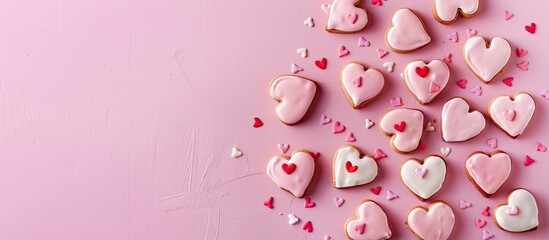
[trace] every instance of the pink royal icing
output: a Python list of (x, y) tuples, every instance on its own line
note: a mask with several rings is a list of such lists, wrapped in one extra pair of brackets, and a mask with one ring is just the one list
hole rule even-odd
[(442, 20), (443, 23), (450, 23), (454, 21), (457, 17), (459, 11), (466, 15), (474, 15), (477, 11), (479, 7), (479, 0), (435, 0), (434, 9), (434, 13), (437, 20)]
[[(416, 109), (395, 109), (383, 115), (379, 122), (380, 129), (385, 133), (391, 135), (391, 146), (400, 152), (410, 152), (414, 150), (418, 147), (423, 131), (424, 116), (422, 112)], [(395, 125), (400, 125), (403, 121), (405, 125), (402, 132), (395, 129)]]
[(499, 37), (493, 38), (488, 44), (482, 36), (473, 36), (466, 41), (464, 48), (464, 59), (468, 66), (479, 79), (486, 83), (490, 82), (495, 76), (503, 70), (510, 58), (511, 54), (511, 48), (509, 42), (503, 38)]
[[(404, 80), (409, 90), (421, 104), (429, 103), (444, 89), (448, 82), (450, 77), (450, 71), (446, 63), (440, 60), (433, 60), (427, 64), (421, 60), (409, 62), (404, 71)], [(427, 66), (428, 72), (423, 76), (419, 75), (416, 71), (417, 68), (423, 68)]]
[[(274, 156), (268, 164), (266, 171), (267, 175), (276, 183), (279, 188), (287, 190), (296, 197), (302, 197), (304, 194), (314, 174), (315, 168), (315, 162), (313, 157), (308, 152), (298, 151), (293, 153), (289, 160), (282, 156)], [(290, 173), (286, 173), (289, 171), (283, 166), (290, 166), (294, 166)]]
[(348, 97), (350, 103), (353, 108), (359, 108), (375, 98), (380, 92), (383, 89), (385, 81), (383, 74), (378, 69), (369, 69), (365, 71), (365, 69), (361, 64), (352, 62), (348, 64), (343, 68), (341, 80), (341, 84), (345, 93)]
[(428, 207), (428, 211), (420, 207), (412, 209), (409, 213), (407, 219), (407, 223), (411, 230), (423, 239), (436, 240), (444, 240), (448, 239), (453, 229), (455, 221), (455, 216), (452, 209), (446, 204), (442, 202), (434, 202)]
[(334, 0), (330, 6), (329, 4), (329, 17), (327, 21), (326, 30), (330, 32), (356, 32), (362, 30), (366, 26), (368, 22), (368, 18), (367, 13), (364, 9), (357, 7), (359, 0)]
[(277, 107), (276, 110), (278, 117), (283, 123), (291, 125), (297, 123), (304, 117), (312, 102), (316, 93), (316, 84), (311, 80), (295, 75), (281, 75), (272, 81), (269, 87), (270, 95), (272, 98), (280, 102)]
[(409, 52), (419, 48), (428, 44), (431, 40), (420, 18), (411, 10), (407, 8), (402, 8), (395, 12), (392, 19), (392, 27), (387, 31), (386, 38), (387, 45), (394, 51), (399, 52)]
[(482, 113), (476, 110), (470, 112), (470, 108), (467, 102), (461, 98), (453, 98), (445, 103), (442, 111), (441, 126), (443, 139), (447, 142), (452, 142), (465, 141), (474, 137), (481, 133), (484, 129), (486, 125), (486, 121)]
[(510, 174), (511, 170), (511, 159), (505, 152), (498, 152), (489, 156), (483, 153), (476, 153), (470, 156), (466, 161), (465, 167), (468, 174), (474, 181), (478, 187), (479, 187), (486, 193), (490, 195), (496, 192), (506, 180)]
[[(526, 93), (516, 93), (513, 100), (510, 96), (502, 96), (494, 98), (492, 101), (489, 108), (489, 113), (492, 120), (497, 125), (509, 135), (512, 137), (516, 137), (521, 134), (528, 125), (535, 111), (535, 103), (532, 97)], [(515, 113), (511, 116), (507, 116), (510, 110)], [(507, 115), (502, 113), (507, 112)]]
[(388, 239), (393, 235), (389, 227), (386, 214), (379, 205), (372, 201), (365, 201), (358, 206), (357, 213), (357, 219), (352, 218), (347, 220), (345, 228), (345, 232), (347, 236), (351, 239), (360, 240), (366, 240), (375, 239), (377, 240)]

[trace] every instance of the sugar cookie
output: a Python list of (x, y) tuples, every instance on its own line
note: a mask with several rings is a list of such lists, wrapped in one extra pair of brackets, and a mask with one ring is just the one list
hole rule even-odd
[(535, 103), (533, 98), (527, 93), (523, 92), (519, 92), (511, 97), (509, 96), (502, 96), (494, 98), (490, 103), (488, 113), (493, 122), (501, 129), (507, 133), (510, 137), (515, 138), (521, 135), (531, 120), (535, 111)]
[(330, 5), (326, 5), (329, 15), (325, 28), (326, 31), (336, 33), (350, 33), (357, 32), (361, 30), (367, 25), (368, 21), (368, 16), (366, 11), (362, 8), (358, 7), (360, 0), (334, 0)]
[(443, 140), (447, 142), (459, 142), (468, 140), (480, 134), (485, 129), (486, 123), (484, 115), (480, 112), (475, 110), (471, 110), (467, 101), (462, 98), (457, 97), (449, 100), (443, 105), (441, 120), (441, 131)]
[(387, 31), (385, 36), (387, 45), (392, 51), (400, 53), (405, 53), (414, 51), (428, 44), (432, 40), (427, 32), (424, 24), (420, 17), (413, 11), (407, 8), (403, 8), (396, 11), (392, 18), (392, 26)]
[(470, 154), (467, 158), (465, 165), (466, 173), (469, 179), (475, 186), (485, 197), (489, 197), (496, 192), (507, 179), (511, 171), (511, 159), (508, 154), (502, 151), (495, 151), (488, 155), (482, 152), (477, 151)]
[(433, 60), (427, 64), (421, 60), (416, 60), (407, 64), (403, 73), (404, 81), (408, 89), (419, 103), (423, 105), (429, 103), (444, 89), (448, 82), (450, 77), (450, 71), (446, 63), (441, 60)]
[(279, 155), (273, 157), (268, 164), (266, 171), (267, 175), (273, 180), (278, 187), (289, 192), (299, 198), (303, 196), (314, 174), (315, 168), (315, 160), (312, 153), (305, 150), (299, 150), (292, 153), (291, 157)]
[(348, 100), (352, 108), (357, 109), (363, 107), (369, 102), (375, 99), (383, 89), (385, 82), (384, 76), (378, 69), (372, 68), (365, 70), (365, 67), (359, 63), (355, 62), (352, 62), (345, 65), (341, 74), (341, 85)]
[(422, 201), (429, 199), (433, 195), (441, 189), (446, 176), (446, 163), (442, 157), (435, 155), (431, 155), (422, 160), (418, 160), (413, 158), (404, 162), (401, 167), (401, 180), (412, 193)]
[(477, 12), (479, 8), (479, 0), (435, 0), (433, 6), (433, 12), (436, 20), (444, 24), (450, 24), (456, 21), (458, 15), (467, 18), (473, 17)]
[(351, 145), (344, 145), (337, 150), (333, 160), (333, 185), (337, 188), (343, 188), (363, 185), (371, 182), (376, 178), (378, 171), (377, 163), (371, 155), (367, 155), (361, 156), (360, 151), (355, 147)]
[(421, 206), (417, 206), (411, 209), (408, 213), (407, 219), (405, 222), (409, 228), (418, 238), (428, 240), (445, 240), (449, 238), (453, 229), (455, 222), (455, 216), (451, 207), (442, 201), (435, 201), (429, 205), (428, 210)]
[(385, 134), (391, 137), (391, 146), (396, 152), (403, 153), (410, 152), (418, 148), (423, 131), (424, 116), (422, 110), (402, 108), (393, 110), (380, 117), (379, 124), (380, 130)]
[(356, 218), (350, 218), (346, 221), (344, 229), (347, 238), (355, 240), (379, 240), (388, 239), (393, 235), (389, 227), (387, 216), (381, 207), (375, 202), (371, 200), (364, 200), (358, 207), (356, 211)]
[(487, 84), (500, 73), (502, 72), (509, 61), (511, 54), (511, 47), (509, 43), (506, 39), (497, 36), (490, 41), (488, 41), (481, 36), (473, 36), (466, 41), (463, 52), (464, 54), (464, 59), (467, 65), (470, 69), (483, 83)]
[(494, 211), (495, 224), (502, 229), (511, 232), (522, 232), (535, 230), (539, 224), (538, 215), (538, 209), (536, 201), (533, 195), (525, 189), (516, 189), (509, 194), (507, 200), (507, 204), (497, 206)]
[(271, 81), (269, 88), (270, 96), (279, 103), (276, 109), (277, 116), (283, 124), (291, 125), (299, 122), (305, 115), (313, 102), (316, 92), (317, 87), (315, 82), (309, 79), (295, 75), (281, 75)]

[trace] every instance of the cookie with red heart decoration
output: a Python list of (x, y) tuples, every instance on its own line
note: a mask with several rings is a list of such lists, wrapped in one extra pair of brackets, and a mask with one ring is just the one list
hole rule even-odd
[(423, 133), (424, 115), (422, 111), (415, 109), (402, 108), (393, 110), (380, 117), (379, 124), (380, 129), (386, 136), (391, 136), (390, 143), (392, 148), (399, 153), (405, 153), (413, 151), (418, 147)]
[(268, 164), (266, 171), (267, 175), (273, 180), (278, 187), (288, 192), (297, 197), (302, 197), (309, 185), (313, 177), (315, 170), (315, 158), (313, 157), (313, 153), (305, 150), (299, 150), (292, 153), (291, 157), (280, 155), (272, 157)]
[(408, 63), (403, 74), (404, 81), (408, 89), (420, 104), (424, 105), (429, 103), (445, 89), (450, 77), (450, 71), (447, 64), (441, 60), (433, 60), (427, 63), (421, 60), (418, 60)]
[(333, 184), (335, 188), (344, 188), (357, 186), (367, 184), (373, 181), (376, 177), (378, 173), (378, 166), (372, 155), (361, 155), (361, 152), (355, 146), (349, 145), (344, 145), (337, 150), (333, 160)]

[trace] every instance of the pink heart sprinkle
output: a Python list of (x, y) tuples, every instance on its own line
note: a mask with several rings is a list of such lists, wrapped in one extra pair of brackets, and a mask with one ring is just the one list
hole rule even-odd
[(508, 11), (509, 10), (504, 10), (503, 13), (504, 20), (509, 20), (512, 16), (513, 18), (513, 14)]
[(321, 8), (325, 13), (329, 14), (330, 9), (331, 5), (332, 4), (323, 4), (322, 3)]
[(398, 198), (398, 195), (394, 194), (391, 190), (387, 190), (387, 195), (386, 199), (389, 201), (394, 200), (392, 199)]
[(346, 141), (349, 142), (355, 142), (356, 140), (356, 139), (353, 134), (354, 133), (349, 133), (346, 138)]
[(355, 13), (349, 13), (351, 14), (347, 14), (346, 13), (345, 18), (349, 23), (353, 24), (357, 21), (358, 15)]
[(490, 212), (489, 211), (490, 207), (489, 206), (485, 206), (480, 212), (482, 214), (486, 216), (490, 216)]
[(540, 94), (543, 98), (548, 99), (549, 99), (549, 90), (546, 89), (542, 91), (541, 90)]
[(370, 46), (370, 42), (363, 37), (361, 37), (363, 36), (359, 37), (358, 43), (358, 47), (368, 47)]
[(283, 154), (287, 152), (290, 146), (288, 145), (290, 144), (280, 144), (279, 142), (278, 147), (278, 148)]
[(481, 228), (486, 225), (486, 221), (484, 220), (482, 220), (478, 218), (475, 219), (475, 223), (477, 227), (477, 228)]
[(339, 121), (335, 121), (333, 125), (333, 132), (334, 134), (342, 132), (345, 130), (345, 126), (340, 123)]
[(387, 155), (380, 149), (375, 149), (374, 160), (379, 160), (379, 159), (387, 157)]
[(510, 209), (509, 207), (506, 212), (508, 215), (517, 215), (518, 213), (518, 209), (516, 205), (510, 205)]
[(542, 143), (538, 142), (537, 142), (535, 146), (535, 150), (541, 152), (545, 152), (546, 150), (546, 145), (545, 147)]
[(359, 76), (355, 77), (352, 81), (355, 85), (357, 87), (361, 87), (362, 83), (362, 76)]
[(390, 101), (390, 105), (394, 107), (402, 106), (403, 105), (402, 103), (402, 99), (399, 97), (394, 97), (396, 98), (391, 98)]
[(512, 109), (504, 111), (502, 113), (505, 119), (509, 121), (513, 121), (515, 117), (515, 111)]
[(435, 93), (439, 91), (440, 89), (440, 87), (436, 84), (432, 82), (431, 81), (429, 88), (429, 93)]
[(303, 71), (303, 69), (294, 63), (292, 63), (292, 67), (291, 69), (292, 73), (297, 73), (301, 71)]
[(486, 230), (483, 230), (483, 240), (487, 240), (493, 237), (494, 237), (494, 235)]
[(334, 239), (327, 235), (325, 235), (324, 238), (324, 240), (334, 240)]
[(427, 173), (427, 169), (423, 168), (415, 168), (415, 173), (418, 177), (423, 178), (426, 173)]
[(466, 87), (467, 81), (466, 79), (462, 79), (456, 82), (456, 83), (460, 88), (465, 89)]
[(475, 29), (468, 28), (467, 30), (466, 28), (466, 33), (469, 38), (472, 36), (476, 35), (477, 34), (477, 30)]
[(464, 209), (472, 206), (472, 204), (471, 203), (464, 200), (460, 200), (459, 202), (460, 206), (460, 209)]
[(364, 233), (366, 224), (364, 223), (362, 223), (355, 226), (355, 232), (356, 230), (359, 234), (363, 234)]
[(336, 206), (339, 207), (345, 202), (345, 199), (337, 197), (333, 197), (335, 198), (333, 200)]
[(502, 80), (502, 82), (506, 85), (510, 87), (512, 86), (512, 82), (514, 79), (513, 77), (509, 77)]
[(381, 0), (371, 0), (371, 2), (373, 5), (382, 6), (382, 4)]
[(349, 50), (348, 51), (344, 45), (340, 45), (338, 51), (338, 56), (341, 57), (348, 55), (350, 53)]
[(321, 121), (320, 121), (322, 125), (324, 125), (329, 123), (333, 120), (325, 115), (322, 115), (321, 117)]
[(307, 208), (311, 208), (316, 206), (316, 203), (311, 201), (310, 197), (305, 197), (304, 202), (304, 207)]
[(486, 140), (486, 144), (492, 148), (493, 149), (497, 148), (498, 144), (497, 143), (497, 139), (495, 138), (490, 138)]
[(448, 53), (440, 60), (442, 60), (447, 63), (451, 63), (452, 61), (451, 62), (452, 53)]
[(378, 53), (378, 57), (381, 59), (382, 58), (388, 54), (388, 52), (380, 48), (377, 48), (376, 51)]
[(475, 94), (477, 96), (481, 96), (482, 94), (482, 88), (480, 86), (476, 86), (476, 87), (470, 89), (470, 92)]
[(527, 61), (523, 61), (516, 65), (517, 67), (524, 71), (527, 71), (528, 69), (527, 65), (530, 63)]
[(517, 50), (517, 55), (518, 57), (522, 57), (528, 54), (528, 50), (518, 47)]
[(447, 39), (452, 41), (454, 42), (458, 42), (458, 34), (457, 32), (454, 32), (450, 33), (448, 36), (447, 34)]
[(535, 162), (536, 161), (529, 156), (527, 155), (525, 156), (524, 165), (527, 166), (528, 166)]

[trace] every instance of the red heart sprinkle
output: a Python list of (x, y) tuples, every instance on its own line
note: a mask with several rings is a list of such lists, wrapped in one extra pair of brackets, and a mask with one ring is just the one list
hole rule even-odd
[(294, 163), (290, 163), (290, 164), (283, 163), (282, 166), (283, 171), (287, 174), (290, 174), (295, 170), (296, 166)]
[(318, 152), (313, 152), (312, 154), (313, 158), (317, 159), (319, 157), (320, 153)]
[(529, 156), (527, 154), (524, 161), (524, 165), (527, 166), (528, 166), (535, 162), (536, 161)]
[(466, 79), (462, 79), (456, 82), (456, 83), (460, 88), (465, 89), (466, 87), (467, 80)]
[(263, 203), (264, 205), (271, 209), (273, 209), (273, 202), (274, 198), (272, 196), (270, 197), (269, 198), (269, 199)]
[(415, 70), (418, 75), (423, 78), (424, 77), (428, 74), (429, 70), (428, 66), (422, 66), (424, 67), (419, 68), (421, 67), (416, 67), (416, 69)]
[(510, 87), (512, 86), (512, 82), (514, 79), (513, 77), (509, 77), (507, 78), (506, 78), (502, 80), (504, 84)]
[(312, 232), (313, 231), (313, 227), (311, 221), (306, 221), (308, 222), (305, 222), (302, 228), (304, 230), (308, 232)]
[(406, 124), (404, 121), (401, 121), (400, 124), (394, 124), (394, 129), (400, 132), (403, 132), (405, 128)]
[(305, 197), (304, 202), (305, 200), (304, 207), (307, 208), (311, 208), (315, 206), (316, 204), (316, 203), (311, 201), (310, 197)]
[(529, 24), (531, 25), (526, 25), (525, 28), (525, 30), (532, 34), (534, 34), (536, 30), (536, 24), (532, 22), (532, 23)]
[(347, 171), (350, 173), (357, 171), (358, 167), (359, 166), (353, 166), (353, 164), (349, 161), (347, 161), (345, 165)]
[(319, 68), (323, 70), (326, 68), (327, 63), (327, 59), (323, 57), (323, 58), (319, 60), (315, 60), (315, 65)]
[(489, 207), (490, 206), (487, 206), (483, 208), (480, 212), (482, 214), (486, 216), (490, 216)]
[(370, 188), (370, 191), (376, 195), (380, 195), (379, 194), (381, 190), (381, 187), (379, 186), (375, 187), (377, 188)]

